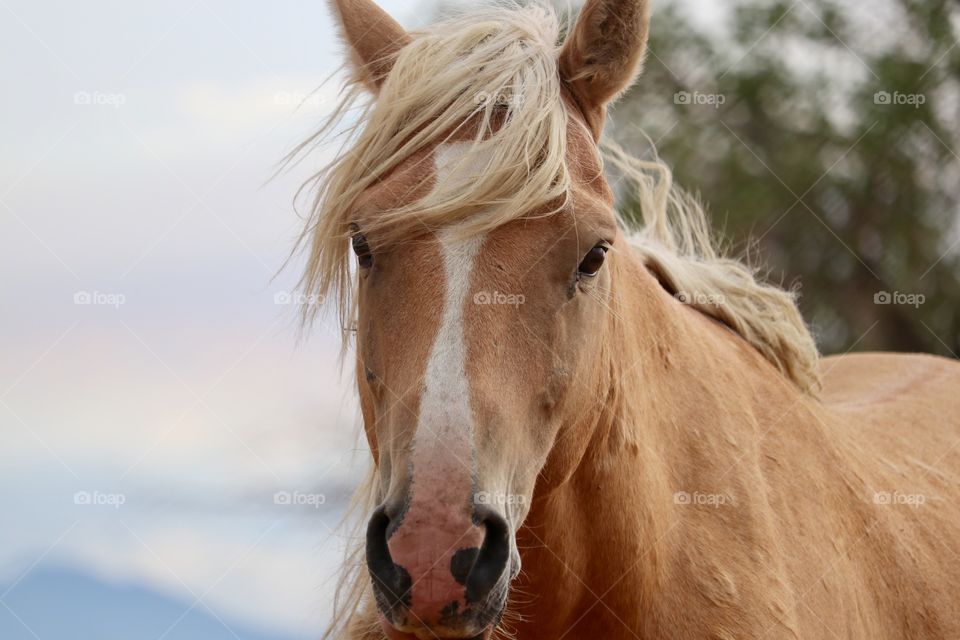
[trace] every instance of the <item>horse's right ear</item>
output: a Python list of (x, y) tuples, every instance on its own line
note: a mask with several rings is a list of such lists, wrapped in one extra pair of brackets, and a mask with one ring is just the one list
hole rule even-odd
[(403, 27), (371, 0), (329, 0), (339, 25), (341, 35), (348, 47), (353, 71), (357, 79), (365, 84), (371, 91), (376, 92), (391, 69), (397, 54), (410, 41), (410, 37)]
[(639, 73), (646, 46), (649, 22), (649, 0), (587, 0), (561, 51), (559, 61), (561, 76), (571, 90), (596, 138), (600, 136), (607, 104), (627, 89)]

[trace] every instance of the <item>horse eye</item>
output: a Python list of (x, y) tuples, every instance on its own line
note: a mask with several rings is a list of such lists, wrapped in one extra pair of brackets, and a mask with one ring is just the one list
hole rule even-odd
[(365, 236), (361, 233), (355, 233), (351, 238), (353, 250), (357, 257), (358, 263), (360, 267), (365, 269), (371, 267), (373, 262), (373, 256), (371, 252)]
[(608, 247), (601, 245), (597, 245), (588, 252), (581, 262), (578, 268), (578, 274), (589, 277), (596, 276), (604, 262)]

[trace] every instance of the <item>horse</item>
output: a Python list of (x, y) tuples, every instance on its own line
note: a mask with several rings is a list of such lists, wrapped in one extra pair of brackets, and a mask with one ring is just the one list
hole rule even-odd
[[(370, 473), (354, 498), (362, 529), (350, 539), (327, 639), (515, 638), (519, 640), (605, 639), (960, 638), (960, 365), (931, 355), (862, 354), (821, 357), (797, 306), (796, 292), (764, 282), (754, 269), (718, 250), (702, 205), (673, 184), (668, 167), (656, 157), (636, 158), (602, 136), (607, 107), (631, 85), (642, 67), (649, 24), (648, 0), (588, 0), (570, 27), (543, 5), (480, 8), (409, 33), (371, 0), (330, 0), (349, 59), (350, 79), (331, 121), (303, 146), (312, 150), (334, 131), (346, 136), (337, 155), (313, 177), (314, 199), (297, 247), (306, 256), (301, 289), (335, 302), (348, 346), (353, 344), (362, 427), (370, 452)], [(618, 214), (617, 194), (639, 204), (639, 217)]]

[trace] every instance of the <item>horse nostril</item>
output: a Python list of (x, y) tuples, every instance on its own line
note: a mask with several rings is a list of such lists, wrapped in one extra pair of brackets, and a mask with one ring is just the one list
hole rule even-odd
[(375, 586), (374, 592), (382, 611), (393, 611), (399, 604), (409, 607), (412, 587), (410, 575), (406, 570), (394, 563), (387, 542), (387, 531), (391, 524), (391, 520), (384, 507), (380, 507), (373, 514), (368, 525), (366, 537), (366, 555), (368, 567)]
[(478, 603), (486, 599), (497, 585), (504, 573), (510, 558), (510, 528), (506, 520), (498, 513), (488, 508), (478, 508), (475, 517), (476, 521), (485, 528), (485, 536), (480, 550), (465, 582), (467, 603)]

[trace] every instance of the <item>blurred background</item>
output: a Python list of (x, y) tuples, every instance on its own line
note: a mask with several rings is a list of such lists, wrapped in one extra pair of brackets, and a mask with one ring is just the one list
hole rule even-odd
[(699, 192), (728, 246), (768, 270), (769, 278), (800, 290), (802, 308), (824, 353), (864, 350), (921, 351), (955, 356), (960, 350), (960, 261), (960, 4), (943, 0), (884, 0), (876, 2), (729, 0), (725, 2), (656, 2), (645, 74), (616, 110), (611, 129), (620, 142), (639, 153), (652, 141), (683, 187)]
[[(340, 374), (338, 330), (328, 322), (298, 341), (294, 265), (276, 277), (300, 223), (291, 203), (296, 187), (324, 161), (323, 153), (268, 182), (282, 156), (314, 129), (336, 100), (340, 52), (324, 2), (173, 1), (155, 6), (130, 3), (0, 0), (0, 66), (6, 99), (0, 102), (0, 511), (0, 638), (6, 639), (315, 639), (329, 611), (335, 569), (345, 540), (335, 527), (366, 460), (348, 368)], [(872, 349), (917, 350), (955, 356), (960, 346), (960, 325), (954, 304), (960, 294), (960, 11), (955, 2), (884, 0), (875, 2), (655, 1), (650, 55), (642, 81), (616, 108), (607, 131), (637, 154), (649, 154), (652, 141), (681, 184), (700, 193), (726, 243), (767, 268), (771, 279), (800, 287), (802, 305), (824, 352)], [(409, 28), (431, 21), (439, 5), (383, 0), (382, 5)]]

